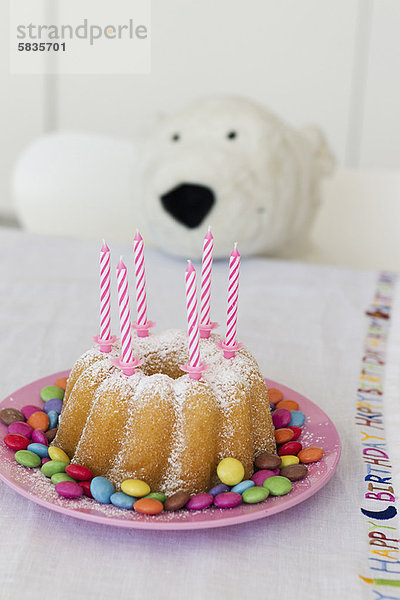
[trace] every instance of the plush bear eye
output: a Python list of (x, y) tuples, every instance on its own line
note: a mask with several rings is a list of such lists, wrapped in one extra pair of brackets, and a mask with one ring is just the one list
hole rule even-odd
[(180, 134), (179, 133), (175, 133), (171, 136), (171, 140), (175, 142), (180, 140), (181, 138)]
[(236, 138), (238, 134), (237, 133), (236, 131), (232, 130), (227, 133), (226, 137), (231, 140)]

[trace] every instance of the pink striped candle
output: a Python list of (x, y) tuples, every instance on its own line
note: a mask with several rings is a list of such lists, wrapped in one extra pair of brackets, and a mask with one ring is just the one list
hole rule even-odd
[(201, 283), (200, 314), (200, 338), (209, 338), (211, 330), (217, 327), (218, 324), (210, 321), (211, 282), (213, 255), (214, 240), (211, 231), (210, 226), (204, 239), (202, 260)]
[(186, 283), (186, 293), (187, 315), (188, 326), (189, 348), (189, 363), (181, 366), (182, 370), (189, 372), (190, 377), (197, 380), (201, 378), (202, 372), (207, 366), (202, 363), (200, 364), (199, 326), (198, 312), (197, 307), (197, 299), (196, 272), (190, 260), (189, 259), (185, 275)]
[(121, 368), (124, 374), (131, 375), (135, 372), (135, 367), (144, 362), (133, 357), (131, 331), (130, 303), (129, 298), (128, 286), (127, 269), (121, 258), (117, 267), (117, 276), (118, 296), (121, 337), (121, 357), (113, 361), (117, 366)]
[(144, 245), (143, 238), (137, 230), (134, 240), (134, 259), (135, 265), (136, 287), (137, 315), (137, 321), (132, 325), (137, 331), (138, 337), (147, 337), (149, 333), (149, 329), (155, 325), (155, 323), (147, 320), (146, 282), (145, 275), (144, 250)]
[(112, 345), (116, 340), (116, 336), (111, 336), (110, 321), (110, 315), (111, 311), (110, 304), (110, 250), (105, 241), (103, 239), (103, 244), (100, 253), (100, 334), (92, 339), (97, 343), (99, 343), (101, 352), (109, 353)]
[(227, 316), (227, 326), (225, 342), (219, 342), (218, 344), (224, 351), (225, 358), (233, 358), (237, 350), (241, 348), (242, 344), (236, 342), (237, 326), (238, 293), (239, 287), (240, 255), (237, 249), (237, 243), (234, 243), (234, 249), (230, 255), (229, 270), (228, 301)]

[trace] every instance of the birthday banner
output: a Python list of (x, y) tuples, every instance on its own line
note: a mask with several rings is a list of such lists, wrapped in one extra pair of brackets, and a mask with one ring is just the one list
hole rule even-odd
[(384, 381), (388, 342), (391, 320), (391, 313), (396, 281), (396, 275), (389, 273), (380, 273), (374, 300), (367, 312), (368, 324), (364, 347), (356, 399), (356, 412), (355, 423), (360, 436), (362, 458), (364, 467), (363, 476), (363, 498), (361, 510), (365, 523), (365, 541), (367, 549), (367, 556), (363, 570), (359, 575), (370, 593), (368, 597), (374, 600), (400, 600), (400, 585), (399, 534), (395, 492), (392, 481), (392, 467), (387, 448), (384, 420), (384, 406), (385, 394)]

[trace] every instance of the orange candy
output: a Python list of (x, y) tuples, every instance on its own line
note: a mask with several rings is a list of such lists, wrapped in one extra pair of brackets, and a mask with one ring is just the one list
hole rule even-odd
[(288, 442), (291, 441), (294, 436), (294, 431), (290, 429), (286, 428), (283, 428), (275, 430), (274, 434), (275, 436), (275, 440), (277, 444), (283, 444)]
[(67, 383), (67, 377), (62, 377), (58, 379), (57, 379), (55, 383), (53, 384), (58, 387), (59, 387), (65, 391)]
[(293, 400), (283, 400), (278, 403), (275, 407), (277, 409), (284, 408), (290, 411), (292, 410), (296, 410), (300, 409), (298, 403)]
[(309, 447), (301, 450), (297, 455), (301, 463), (312, 463), (317, 461), (321, 459), (324, 453), (323, 449), (319, 447)]
[(40, 430), (46, 432), (49, 427), (49, 418), (46, 413), (41, 411), (37, 411), (32, 414), (29, 418), (27, 422), (34, 430)]
[(270, 403), (275, 405), (283, 400), (283, 393), (279, 390), (275, 388), (271, 388), (269, 389), (268, 390), (268, 398)]
[(164, 509), (163, 504), (159, 501), (155, 499), (151, 498), (144, 498), (146, 497), (140, 499), (135, 502), (133, 507), (136, 512), (143, 514), (154, 515), (159, 513)]

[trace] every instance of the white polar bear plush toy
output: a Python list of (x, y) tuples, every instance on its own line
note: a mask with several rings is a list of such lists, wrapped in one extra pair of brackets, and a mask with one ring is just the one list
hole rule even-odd
[(218, 96), (200, 100), (176, 115), (161, 119), (143, 141), (135, 144), (94, 136), (81, 136), (74, 134), (54, 134), (41, 139), (28, 149), (17, 166), (14, 178), (14, 186), (20, 219), (27, 229), (34, 231), (131, 240), (136, 228), (140, 226), (148, 241), (170, 253), (185, 257), (200, 258), (206, 226), (211, 225), (215, 241), (214, 253), (217, 258), (227, 256), (231, 251), (233, 241), (237, 241), (243, 255), (259, 254), (286, 255), (305, 241), (318, 206), (320, 179), (332, 171), (334, 160), (321, 132), (315, 126), (296, 131), (263, 107), (243, 98)]

